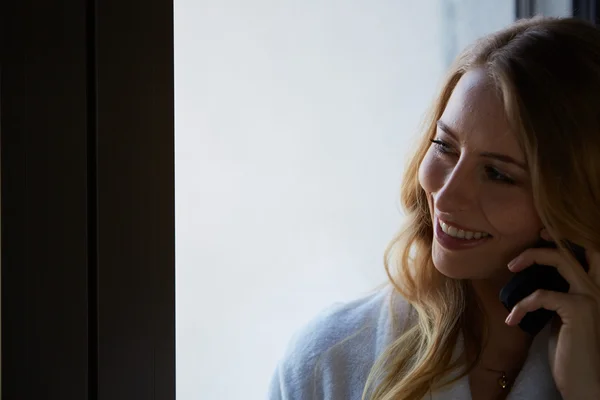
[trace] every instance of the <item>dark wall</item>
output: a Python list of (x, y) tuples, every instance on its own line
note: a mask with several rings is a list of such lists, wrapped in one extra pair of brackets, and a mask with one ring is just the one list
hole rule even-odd
[(0, 3), (1, 33), (0, 109), (2, 214), (2, 399), (175, 399), (175, 383), (173, 77), (172, 1), (158, 0), (119, 2), (115, 0), (93, 1), (34, 2), (24, 1)]

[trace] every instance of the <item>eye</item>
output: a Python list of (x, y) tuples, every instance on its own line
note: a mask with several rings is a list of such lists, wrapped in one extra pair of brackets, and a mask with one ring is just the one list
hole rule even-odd
[(449, 153), (450, 151), (450, 146), (445, 142), (441, 140), (437, 139), (430, 139), (430, 140), (434, 145), (436, 150), (440, 153)]
[(515, 184), (515, 181), (511, 178), (506, 175), (505, 175), (500, 172), (495, 168), (491, 166), (486, 166), (485, 169), (488, 176), (491, 180), (496, 181), (500, 183), (511, 184)]
[[(494, 167), (489, 165), (484, 168), (489, 179), (498, 183), (514, 185), (516, 181), (506, 175), (502, 173)], [(434, 146), (436, 151), (440, 154), (448, 154), (452, 152), (451, 146), (447, 143), (441, 140), (437, 139), (430, 139)]]

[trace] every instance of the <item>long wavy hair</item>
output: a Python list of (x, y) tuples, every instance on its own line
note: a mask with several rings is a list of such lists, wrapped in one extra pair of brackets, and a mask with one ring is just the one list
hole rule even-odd
[[(385, 269), (395, 290), (412, 306), (413, 314), (412, 322), (383, 352), (371, 370), (363, 394), (363, 400), (408, 400), (421, 399), (431, 390), (450, 384), (468, 374), (477, 363), (487, 337), (485, 316), (467, 281), (451, 279), (438, 272), (432, 262), (433, 228), (426, 194), (418, 182), (418, 169), (436, 132), (436, 121), (440, 118), (452, 92), (460, 78), (472, 68), (484, 68), (494, 83), (513, 129), (516, 133), (530, 172), (534, 204), (542, 222), (552, 237), (570, 240), (587, 248), (600, 249), (600, 94), (600, 31), (590, 24), (581, 20), (537, 17), (518, 21), (500, 31), (481, 38), (458, 56), (445, 79), (440, 93), (424, 121), (423, 132), (414, 152), (406, 167), (401, 188), (401, 202), (406, 214), (406, 222), (385, 251)], [(461, 332), (465, 341), (474, 346), (476, 357), (469, 362), (466, 357), (454, 357), (453, 352)], [(567, 257), (572, 256), (559, 242), (560, 251)], [(453, 371), (459, 371), (451, 380)]]

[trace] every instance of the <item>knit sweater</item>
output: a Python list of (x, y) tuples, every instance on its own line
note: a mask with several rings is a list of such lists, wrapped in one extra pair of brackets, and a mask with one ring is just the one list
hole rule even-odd
[[(398, 320), (400, 329), (406, 326), (410, 305), (398, 296), (391, 296), (392, 289), (388, 287), (351, 302), (332, 306), (323, 311), (294, 335), (272, 378), (268, 395), (268, 400), (360, 400), (367, 377), (374, 363), (385, 348), (398, 334), (392, 332), (391, 317), (392, 311)], [(550, 332), (550, 323), (534, 339), (525, 362), (506, 400), (560, 400), (561, 396), (554, 384), (548, 361), (548, 343)], [(455, 383), (441, 390), (430, 391), (422, 400), (471, 400), (469, 377), (465, 376)], [(455, 357), (463, 352), (463, 339), (461, 334), (454, 350)]]

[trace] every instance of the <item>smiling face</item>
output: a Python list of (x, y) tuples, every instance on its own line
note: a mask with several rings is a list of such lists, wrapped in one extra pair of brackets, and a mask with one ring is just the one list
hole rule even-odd
[(507, 121), (502, 103), (485, 71), (480, 68), (468, 72), (459, 80), (439, 121), (437, 131), (432, 143), (419, 168), (419, 181), (427, 196), (435, 233), (432, 246), (433, 263), (442, 274), (455, 279), (496, 279), (505, 280), (511, 275), (506, 266), (509, 261), (538, 240), (542, 225), (535, 209), (524, 155)]

